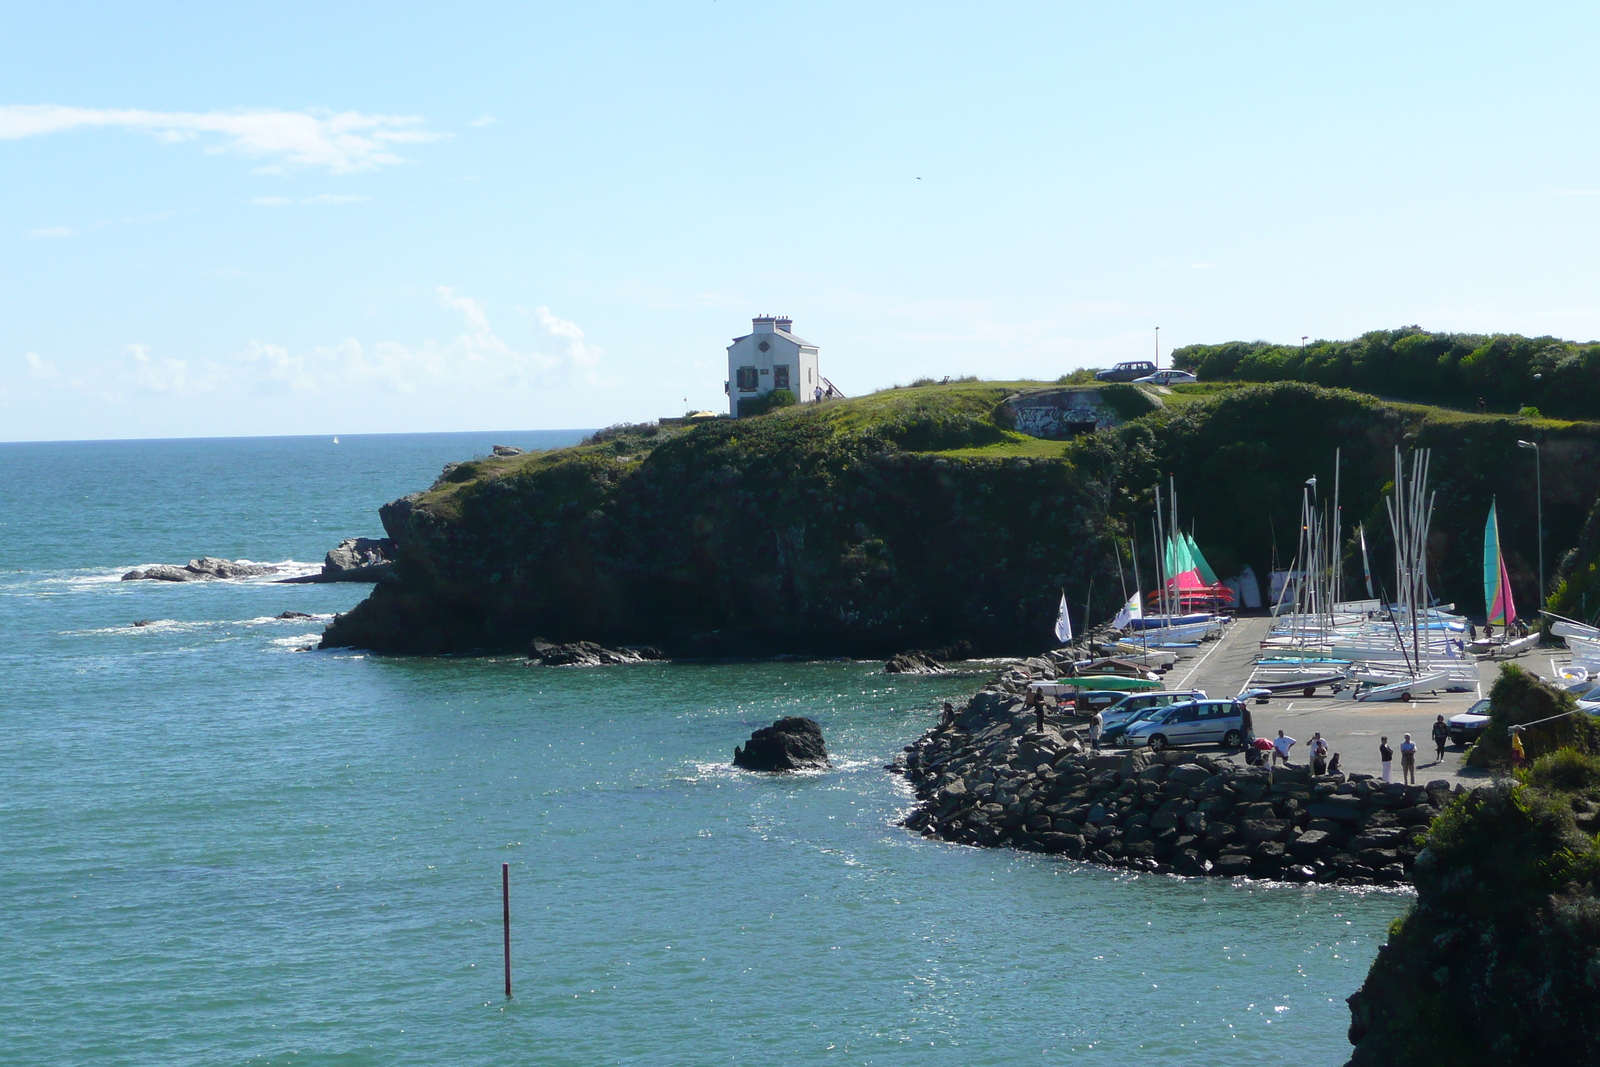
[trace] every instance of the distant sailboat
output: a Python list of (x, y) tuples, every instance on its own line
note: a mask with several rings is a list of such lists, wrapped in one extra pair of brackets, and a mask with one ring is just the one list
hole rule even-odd
[(339, 439), (337, 435), (335, 435), (332, 440), (332, 444), (338, 444), (340, 443)]

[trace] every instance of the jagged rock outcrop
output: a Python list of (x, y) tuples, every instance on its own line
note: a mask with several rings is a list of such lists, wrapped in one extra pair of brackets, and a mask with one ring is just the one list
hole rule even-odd
[(494, 455), (500, 457), (512, 457), (525, 454), (525, 450), (519, 447), (498, 444), (493, 446), (492, 450)]
[(884, 669), (887, 674), (939, 674), (948, 673), (948, 669), (931, 655), (921, 651), (910, 651), (897, 654), (888, 661)]
[(649, 647), (615, 650), (587, 641), (556, 644), (537, 637), (532, 643), (528, 656), (530, 663), (536, 665), (589, 667), (665, 660), (666, 656), (658, 649)]
[(751, 770), (779, 772), (824, 768), (830, 765), (820, 725), (809, 717), (786, 717), (776, 721), (770, 726), (757, 729), (745, 745), (736, 747), (733, 758), (734, 765)]
[(347, 538), (326, 554), (321, 572), (282, 580), (284, 584), (318, 584), (334, 582), (352, 582), (375, 583), (390, 575), (399, 550), (393, 538)]
[(233, 561), (211, 557), (190, 560), (185, 566), (167, 565), (157, 565), (131, 570), (122, 576), (122, 580), (152, 580), (174, 582), (225, 580), (260, 576), (279, 572), (279, 568), (271, 565), (251, 563), (246, 561)]

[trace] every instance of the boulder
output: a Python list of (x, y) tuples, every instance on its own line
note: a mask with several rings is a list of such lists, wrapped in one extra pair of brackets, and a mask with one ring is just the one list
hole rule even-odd
[(397, 544), (390, 538), (379, 539), (359, 537), (344, 540), (326, 554), (322, 572), (324, 576), (339, 575), (393, 562), (397, 554)]
[(531, 664), (547, 666), (573, 666), (586, 667), (644, 662), (666, 658), (660, 650), (651, 647), (615, 650), (587, 641), (581, 641), (558, 644), (536, 637), (531, 645), (528, 657)]
[(287, 610), (274, 617), (280, 620), (307, 620), (314, 619), (316, 616), (307, 613), (291, 610)]
[(190, 560), (185, 566), (159, 565), (129, 571), (122, 576), (122, 580), (152, 580), (178, 582), (237, 579), (277, 573), (278, 567), (270, 565), (228, 560), (211, 557)]
[(926, 652), (918, 651), (910, 651), (896, 655), (887, 662), (884, 669), (887, 674), (946, 674), (948, 669)]
[(1246, 854), (1228, 854), (1218, 856), (1212, 863), (1211, 874), (1222, 877), (1231, 877), (1249, 874), (1252, 866), (1252, 858)]
[[(820, 725), (810, 718), (797, 716), (779, 719), (770, 726), (757, 729), (744, 746), (736, 747), (733, 760), (735, 765), (746, 769), (779, 772), (823, 768), (830, 766)], [(945, 789), (958, 784), (958, 779)], [(963, 784), (959, 792), (966, 792)]]
[(492, 447), (493, 455), (500, 457), (511, 457), (525, 454), (525, 450), (519, 447), (497, 444)]

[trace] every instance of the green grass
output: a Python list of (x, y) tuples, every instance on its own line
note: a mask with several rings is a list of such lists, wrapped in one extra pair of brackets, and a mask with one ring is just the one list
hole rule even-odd
[(1063, 458), (1067, 443), (1063, 441), (1039, 439), (1011, 431), (1005, 431), (1005, 439), (994, 444), (976, 447), (941, 450), (922, 454), (964, 460), (1000, 460), (1024, 458), (1033, 459), (1058, 459)]

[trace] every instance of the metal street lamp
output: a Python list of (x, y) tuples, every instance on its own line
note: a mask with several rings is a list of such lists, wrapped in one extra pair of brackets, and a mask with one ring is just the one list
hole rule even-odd
[(1543, 547), (1542, 494), (1542, 457), (1538, 443), (1518, 439), (1517, 444), (1519, 448), (1534, 450), (1536, 462), (1536, 495), (1538, 522), (1539, 597), (1541, 609), (1546, 595)]

